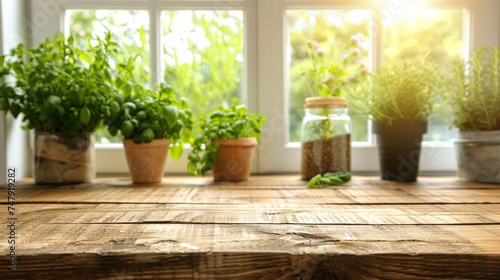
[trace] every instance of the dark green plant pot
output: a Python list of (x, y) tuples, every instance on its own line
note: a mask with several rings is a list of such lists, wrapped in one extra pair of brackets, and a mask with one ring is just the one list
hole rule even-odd
[(427, 121), (393, 121), (392, 126), (388, 126), (386, 121), (373, 121), (373, 127), (374, 133), (377, 134), (377, 144), (380, 163), (381, 177), (384, 180), (403, 182), (416, 182), (419, 170), (420, 153), (423, 134), (427, 132)]

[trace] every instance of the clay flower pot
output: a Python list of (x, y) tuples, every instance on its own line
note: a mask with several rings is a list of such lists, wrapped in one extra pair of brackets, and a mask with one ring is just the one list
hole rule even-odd
[(160, 183), (163, 176), (170, 142), (169, 139), (156, 139), (149, 143), (143, 143), (137, 144), (132, 141), (134, 140), (127, 139), (123, 141), (126, 156), (133, 183), (139, 184), (154, 183)]
[(235, 182), (248, 180), (250, 173), (251, 165), (255, 148), (257, 145), (257, 139), (253, 137), (247, 137), (249, 138), (226, 139), (217, 139), (214, 143), (220, 145), (216, 153), (216, 158), (212, 170), (213, 177), (215, 181), (228, 181)]

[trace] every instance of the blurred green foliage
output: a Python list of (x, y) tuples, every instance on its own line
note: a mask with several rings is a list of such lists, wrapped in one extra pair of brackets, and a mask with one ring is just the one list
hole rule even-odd
[[(383, 61), (410, 59), (428, 53), (429, 59), (441, 64), (453, 58), (462, 56), (464, 49), (463, 31), (465, 12), (461, 9), (444, 10), (404, 11), (391, 14), (381, 22), (374, 22), (371, 10), (290, 10), (286, 12), (287, 30), (287, 40), (288, 90), (289, 98), (288, 102), (290, 126), (289, 131), (290, 141), (300, 141), (300, 127), (303, 111), (304, 98), (310, 96), (304, 69), (310, 66), (307, 51), (307, 41), (314, 39), (325, 52), (325, 63), (339, 63), (354, 38), (360, 42), (359, 57), (350, 67), (357, 67), (361, 64), (373, 70), (373, 25), (377, 24), (383, 31)], [(161, 15), (162, 63), (161, 78), (172, 86), (176, 94), (186, 97), (192, 108), (194, 117), (206, 114), (216, 106), (229, 103), (232, 97), (243, 98), (244, 34), (243, 11), (186, 11), (163, 11)], [(124, 53), (132, 55), (138, 54), (134, 80), (149, 85), (154, 69), (150, 69), (150, 55), (149, 20), (147, 11), (71, 10), (68, 16), (70, 34), (79, 36), (83, 45), (91, 33), (111, 31), (114, 40), (119, 42)], [(349, 110), (353, 123), (353, 141), (368, 141), (368, 118), (353, 110)], [(441, 116), (436, 114), (430, 117), (431, 127), (426, 139), (445, 139), (450, 137), (447, 124)], [(438, 104), (435, 111), (444, 111), (443, 107)], [(102, 139), (110, 137), (104, 131)]]
[[(466, 48), (467, 43), (464, 39), (464, 21), (466, 17), (466, 12), (462, 9), (429, 9), (418, 12), (408, 12), (393, 16), (389, 24), (385, 29), (384, 38), (384, 61), (389, 62), (397, 61), (419, 57), (428, 53), (427, 57), (429, 61), (433, 61), (442, 66), (456, 59), (464, 59), (465, 52), (469, 52)], [(428, 132), (424, 136), (424, 141), (445, 141), (455, 137), (455, 132), (450, 129), (449, 120), (446, 119), (451, 113), (446, 111), (446, 107), (440, 99), (434, 106), (434, 111), (429, 118), (429, 125)]]
[[(207, 115), (214, 107), (230, 102), (232, 97), (241, 97), (243, 62), (243, 13), (238, 11), (165, 11), (161, 13), (162, 78), (161, 82), (165, 82), (173, 88), (176, 95), (186, 98), (188, 104), (192, 104), (193, 116)], [(122, 56), (128, 57), (137, 55), (133, 81), (142, 85), (149, 85), (152, 73), (150, 68), (149, 33), (149, 19), (145, 11), (101, 10), (73, 10), (68, 13), (69, 32), (79, 39), (80, 44), (87, 44), (91, 35), (109, 30), (113, 38), (119, 42), (123, 51)], [(106, 131), (102, 131), (96, 136), (102, 142), (121, 142)]]
[[(326, 56), (330, 58), (330, 63), (338, 63), (354, 38), (358, 40), (361, 45), (359, 59), (352, 67), (356, 67), (360, 63), (364, 63), (368, 69), (373, 69), (373, 41), (376, 34), (372, 33), (373, 25), (378, 25), (376, 29), (381, 30), (383, 39), (382, 62), (395, 62), (414, 59), (426, 55), (429, 60), (442, 65), (455, 58), (462, 58), (465, 49), (464, 30), (465, 9), (431, 9), (418, 11), (404, 10), (386, 14), (381, 22), (374, 21), (370, 10), (292, 10), (287, 12), (289, 72), (289, 91), (290, 141), (300, 141), (300, 124), (303, 114), (304, 98), (311, 96), (307, 83), (308, 78), (304, 70), (310, 66), (310, 60), (307, 54), (307, 40), (317, 41), (320, 47), (324, 49)], [(446, 113), (440, 101), (435, 106), (434, 113), (429, 119), (431, 125), (425, 140), (449, 140), (453, 135), (449, 130), (448, 122), (443, 117)], [(367, 117), (351, 108), (349, 112), (353, 125), (353, 141), (368, 141), (368, 128)]]
[[(290, 142), (300, 142), (301, 121), (304, 114), (304, 99), (312, 95), (310, 88), (310, 76), (307, 71), (313, 65), (309, 55), (308, 42), (313, 39), (325, 53), (322, 59), (324, 65), (343, 65), (345, 71), (351, 72), (355, 69), (369, 67), (371, 63), (370, 57), (371, 45), (371, 28), (372, 19), (371, 12), (363, 10), (358, 11), (338, 10), (324, 10), (318, 11), (292, 10), (287, 12), (287, 19), (289, 51), (289, 90)], [(353, 141), (367, 141), (367, 118), (350, 109), (353, 131)], [(356, 59), (349, 59), (347, 63), (342, 63), (346, 56), (357, 55)], [(353, 53), (352, 45), (356, 46), (357, 51)], [(352, 17), (357, 19), (351, 21), (347, 19)]]
[(164, 80), (172, 85), (176, 93), (187, 98), (192, 107), (194, 116), (208, 115), (214, 107), (230, 103), (233, 97), (242, 97), (243, 62), (244, 54), (243, 13), (239, 11), (164, 11), (162, 15), (162, 27), (164, 64)]
[[(82, 47), (93, 43), (91, 38), (97, 36), (103, 38), (108, 31), (111, 35), (112, 40), (118, 43), (120, 47), (120, 54), (114, 57), (115, 60), (109, 63), (115, 66), (115, 71), (117, 71), (117, 65), (126, 62), (118, 60), (135, 57), (135, 63), (133, 73), (132, 81), (146, 87), (150, 87), (150, 69), (149, 32), (149, 18), (146, 11), (103, 10), (69, 10), (66, 15), (68, 23), (67, 27), (69, 32), (75, 39), (75, 43)], [(108, 128), (106, 127), (96, 133), (96, 141), (103, 143), (121, 143), (121, 139), (108, 132)]]

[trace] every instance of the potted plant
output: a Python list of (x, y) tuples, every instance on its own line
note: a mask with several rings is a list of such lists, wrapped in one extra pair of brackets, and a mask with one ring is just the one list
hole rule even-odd
[(404, 182), (412, 182), (417, 180), (420, 158), (420, 152), (422, 137), (427, 131), (427, 121), (432, 111), (434, 103), (438, 100), (440, 92), (442, 79), (437, 65), (423, 58), (411, 61), (404, 61), (383, 65), (372, 74), (368, 75), (360, 85), (349, 91), (349, 95), (352, 106), (370, 116), (373, 121), (373, 130), (377, 137), (377, 141), (382, 179)]
[(122, 137), (127, 161), (133, 182), (139, 184), (160, 182), (163, 176), (168, 151), (175, 161), (183, 154), (183, 144), (188, 142), (192, 125), (191, 113), (185, 100), (178, 100), (173, 92), (171, 87), (163, 83), (156, 92), (138, 85), (133, 87), (124, 86), (131, 90), (125, 93), (125, 97), (118, 117), (108, 125), (108, 129), (111, 135), (115, 136), (119, 134)]
[(301, 132), (302, 151), (301, 162), (301, 179), (309, 180), (317, 175), (334, 172), (350, 172), (351, 168), (350, 156), (351, 144), (351, 121), (347, 111), (347, 99), (343, 97), (345, 87), (349, 84), (354, 83), (367, 72), (364, 64), (358, 61), (361, 51), (358, 47), (358, 41), (354, 38), (353, 43), (338, 63), (329, 64), (326, 60), (326, 54), (316, 41), (308, 41), (307, 45), (308, 55), (312, 65), (305, 71), (308, 88), (311, 96), (305, 99), (305, 115), (302, 121)]
[(239, 100), (234, 98), (230, 106), (219, 106), (207, 117), (201, 120), (200, 128), (201, 132), (195, 138), (192, 144), (192, 150), (188, 157), (188, 172), (192, 174), (202, 176), (208, 171), (212, 170), (212, 174), (215, 181), (244, 181), (248, 179), (254, 150), (261, 136), (261, 129), (265, 121), (265, 117), (261, 115), (248, 113), (246, 107), (240, 104)]
[(444, 98), (451, 111), (451, 122), (459, 130), (456, 142), (456, 147), (459, 177), (472, 181), (500, 183), (500, 58), (500, 46), (491, 47), (483, 46), (474, 50), (468, 62), (457, 60), (452, 63), (450, 69), (450, 79), (447, 84), (449, 86)]
[(109, 33), (104, 40), (98, 39), (94, 45), (85, 50), (77, 47), (72, 37), (66, 38), (62, 35), (57, 35), (32, 49), (26, 49), (21, 43), (6, 56), (0, 58), (0, 73), (9, 85), (4, 85), (7, 90), (0, 91), (0, 110), (11, 113), (15, 118), (22, 117), (25, 129), (35, 131), (34, 142), (34, 178), (36, 183), (74, 183), (83, 182), (93, 179), (95, 175), (95, 161), (92, 133), (116, 117), (119, 113), (118, 92), (113, 86), (114, 75), (109, 64), (109, 56), (118, 51), (118, 45), (110, 39)]

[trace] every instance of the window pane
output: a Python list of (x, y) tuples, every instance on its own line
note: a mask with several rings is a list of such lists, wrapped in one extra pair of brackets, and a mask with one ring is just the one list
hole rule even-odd
[[(130, 57), (138, 55), (135, 61), (134, 81), (149, 87), (150, 81), (150, 59), (149, 36), (149, 15), (147, 11), (127, 10), (68, 10), (66, 13), (66, 28), (67, 32), (75, 37), (75, 41), (83, 47), (87, 45), (89, 39), (97, 36), (103, 38), (108, 31), (112, 34), (112, 39), (120, 45), (122, 54), (126, 57)], [(96, 132), (96, 141), (102, 143), (121, 143), (120, 139), (112, 136), (105, 130)]]
[[(427, 54), (429, 59), (434, 61), (441, 65), (445, 65), (449, 60), (463, 57), (463, 52), (467, 43), (464, 40), (464, 22), (466, 11), (462, 9), (428, 9), (420, 10), (410, 9), (404, 10), (400, 13), (387, 16), (384, 25), (384, 61), (389, 62), (413, 58)], [(436, 105), (434, 114), (430, 117), (429, 129), (424, 139), (428, 141), (439, 141), (448, 140), (454, 137), (454, 132), (449, 130), (449, 124), (444, 118), (442, 113), (444, 107), (440, 104)]]
[(170, 84), (176, 93), (186, 98), (193, 109), (194, 115), (207, 114), (214, 106), (230, 102), (231, 97), (243, 97), (242, 89), (243, 81), (244, 49), (243, 11), (163, 11), (161, 15), (162, 31), (162, 70), (164, 81)]
[[(288, 10), (287, 16), (288, 55), (289, 101), (289, 117), (290, 121), (289, 142), (299, 142), (301, 121), (304, 113), (304, 98), (320, 94), (314, 88), (314, 84), (310, 84), (310, 76), (305, 72), (312, 67), (310, 52), (319, 49), (325, 52), (321, 62), (327, 67), (334, 65), (339, 67), (346, 72), (342, 81), (347, 83), (356, 82), (356, 76), (362, 70), (371, 69), (372, 43), (371, 29), (372, 21), (372, 12), (367, 10)], [(368, 141), (367, 118), (350, 109), (350, 114), (352, 121), (352, 133), (353, 141)], [(339, 77), (324, 77), (320, 75), (317, 83), (326, 83), (328, 79), (335, 79)], [(312, 48), (308, 47), (308, 43), (317, 44)]]

